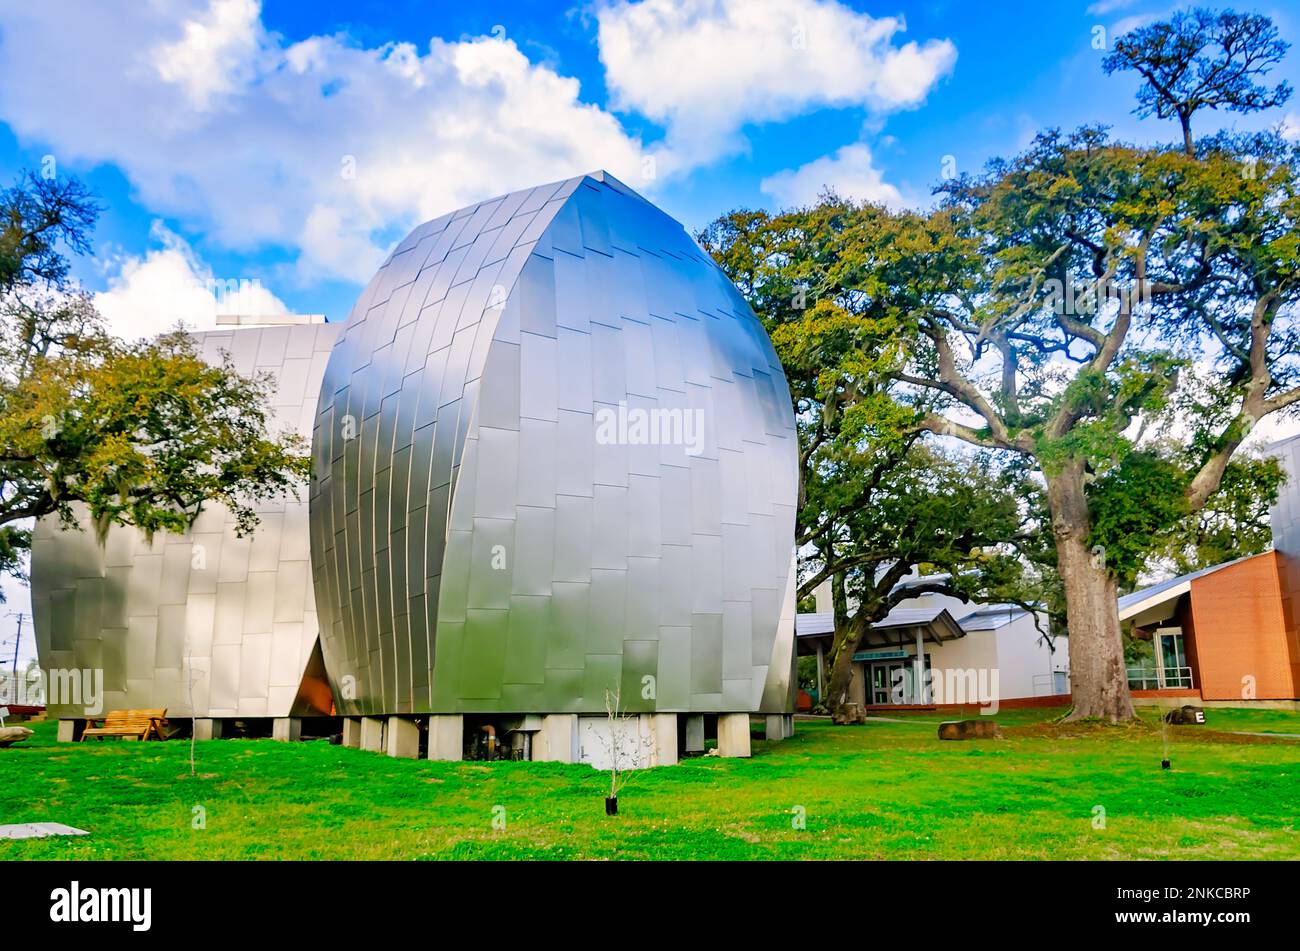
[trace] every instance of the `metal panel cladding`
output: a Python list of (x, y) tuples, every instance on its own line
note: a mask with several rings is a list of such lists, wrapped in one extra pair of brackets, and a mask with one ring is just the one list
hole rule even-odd
[[(103, 710), (166, 707), (173, 716), (224, 717), (282, 717), (329, 712), (331, 699), (318, 644), (316, 611), (311, 583), (306, 491), (302, 496), (258, 503), (259, 526), (250, 536), (237, 537), (233, 515), (222, 505), (208, 504), (187, 534), (158, 532), (151, 543), (135, 528), (112, 527), (101, 547), (83, 514), (81, 529), (61, 529), (56, 517), (38, 520), (32, 544), (32, 601), (40, 663), (45, 670), (103, 671)], [(194, 334), (202, 358), (216, 364), (226, 352), (241, 374), (268, 373), (273, 379), (270, 425), (310, 434), (320, 382), (340, 324), (252, 327)], [(82, 709), (51, 703), (54, 716), (80, 717)]]
[(791, 562), (797, 482), (797, 442), (787, 382), (769, 341), (744, 299), (676, 222), (604, 172), (487, 200), (422, 225), (402, 241), (360, 297), (326, 367), (314, 437), (315, 471), (310, 497), (313, 565), (325, 657), (341, 714), (604, 712), (606, 689), (618, 690), (628, 711), (786, 712), (792, 700), (793, 606)]

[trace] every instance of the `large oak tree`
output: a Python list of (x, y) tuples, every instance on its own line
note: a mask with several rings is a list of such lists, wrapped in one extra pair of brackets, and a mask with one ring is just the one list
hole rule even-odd
[[(924, 429), (1030, 459), (1043, 475), (1068, 619), (1075, 717), (1131, 718), (1116, 601), (1118, 572), (1102, 538), (1096, 482), (1126, 465), (1146, 431), (1176, 435), (1186, 450), (1180, 504), (1168, 518), (1200, 512), (1219, 488), (1235, 453), (1260, 419), (1300, 403), (1296, 308), (1300, 298), (1300, 154), (1276, 134), (1222, 135), (1167, 147), (1139, 146), (1113, 140), (1100, 128), (1042, 133), (1026, 153), (942, 186), (942, 206), (926, 218), (930, 250), (917, 258), (918, 268), (939, 259), (913, 309), (916, 349), (896, 379), (946, 399), (947, 406), (921, 422)], [(1253, 108), (1240, 71), (1222, 66), (1222, 49), (1209, 42), (1184, 44), (1184, 71), (1202, 80), (1156, 87), (1150, 101), (1184, 101), (1184, 113), (1232, 101)], [(1232, 42), (1267, 44), (1263, 51), (1232, 47), (1228, 63), (1266, 64), (1278, 49), (1275, 34), (1256, 25)], [(1163, 29), (1133, 38), (1127, 62), (1162, 62)], [(1217, 77), (1226, 87), (1218, 98), (1210, 94)], [(1285, 99), (1285, 89), (1270, 94), (1269, 104)]]
[(101, 534), (113, 525), (132, 525), (147, 533), (186, 530), (205, 504), (218, 502), (231, 508), (242, 531), (254, 527), (257, 501), (291, 491), (310, 474), (310, 460), (299, 436), (272, 433), (267, 411), (268, 377), (244, 378), (229, 365), (214, 366), (201, 359), (183, 332), (132, 343), (116, 339), (106, 331), (89, 297), (68, 279), (69, 253), (89, 253), (89, 235), (100, 209), (79, 182), (28, 175), (0, 194), (0, 570), (21, 574), (33, 518), (57, 515), (68, 528), (77, 524), (83, 507)]
[[(1279, 478), (1275, 464), (1233, 458), (1260, 418), (1300, 405), (1299, 262), (1300, 165), (1296, 148), (1274, 134), (1193, 138), (1190, 121), (1203, 108), (1248, 111), (1285, 102), (1289, 88), (1260, 84), (1286, 47), (1267, 18), (1196, 11), (1124, 36), (1105, 66), (1142, 75), (1139, 113), (1179, 118), (1185, 139), (1167, 147), (1116, 142), (1101, 128), (1043, 132), (1025, 153), (945, 184), (934, 210), (895, 212), (827, 197), (814, 207), (777, 215), (744, 210), (721, 218), (700, 237), (762, 317), (787, 368), (799, 418), (802, 468), (798, 538), (805, 554), (800, 595), (828, 576), (836, 582), (837, 648), (846, 667), (861, 633), (891, 605), (890, 564), (905, 572), (925, 560), (927, 544), (956, 578), (977, 578), (969, 596), (1013, 596), (1026, 585), (1004, 566), (1011, 546), (1020, 553), (1053, 617), (1068, 627), (1075, 717), (1132, 717), (1116, 599), (1155, 557), (1200, 561), (1235, 544), (1258, 549), (1261, 507), (1240, 501), (1254, 489), (1271, 496)], [(974, 499), (998, 479), (1018, 505), (944, 507), (944, 495), (954, 495), (952, 458), (919, 456), (918, 432), (964, 441), (1005, 461), (961, 474)], [(865, 610), (857, 617), (845, 608), (853, 579)], [(927, 537), (911, 545), (913, 524), (926, 524)]]
[[(699, 236), (763, 321), (783, 362), (793, 397), (800, 440), (800, 479), (795, 541), (800, 553), (798, 592), (800, 600), (830, 581), (835, 620), (826, 703), (837, 710), (847, 701), (854, 654), (877, 623), (902, 601), (927, 591), (951, 594), (967, 600), (1029, 600), (1032, 587), (1013, 546), (1018, 535), (1029, 534), (1026, 499), (1035, 489), (1018, 469), (997, 466), (985, 453), (953, 452), (921, 439), (919, 424), (935, 400), (918, 399), (905, 403), (891, 372), (902, 359), (907, 302), (914, 293), (910, 241), (925, 234), (915, 220), (830, 196), (815, 207), (772, 215), (759, 211), (738, 211), (718, 219)], [(925, 583), (902, 588), (899, 583), (919, 568), (928, 573)]]

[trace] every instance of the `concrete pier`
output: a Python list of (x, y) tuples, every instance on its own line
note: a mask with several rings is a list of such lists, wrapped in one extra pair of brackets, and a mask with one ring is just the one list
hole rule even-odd
[(576, 714), (550, 714), (543, 717), (541, 728), (533, 739), (533, 760), (571, 763), (579, 761), (578, 734), (578, 718)]
[(384, 751), (384, 731), (385, 723), (383, 719), (376, 717), (362, 717), (361, 721), (360, 736), (360, 748), (365, 751), (380, 752)]
[(749, 714), (739, 713), (737, 714), (718, 714), (718, 751), (721, 756), (728, 757), (746, 758), (751, 756), (750, 729)]
[(386, 752), (388, 756), (396, 758), (418, 758), (419, 752), (419, 726), (416, 721), (397, 716), (390, 716), (387, 721), (386, 730)]
[(272, 738), (278, 741), (287, 742), (295, 742), (300, 740), (302, 722), (300, 718), (274, 718), (273, 724)]
[(427, 756), (429, 760), (450, 761), (459, 761), (463, 758), (464, 732), (464, 719), (462, 715), (430, 715), (428, 727), (428, 747)]

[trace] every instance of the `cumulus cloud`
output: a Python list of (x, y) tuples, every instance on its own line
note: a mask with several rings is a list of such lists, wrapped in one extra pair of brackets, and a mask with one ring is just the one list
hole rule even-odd
[(94, 304), (113, 334), (128, 339), (150, 337), (174, 329), (180, 324), (191, 330), (205, 330), (215, 328), (217, 314), (232, 313), (265, 316), (287, 312), (287, 308), (277, 297), (255, 280), (217, 279), (184, 240), (167, 229), (158, 221), (152, 226), (152, 235), (159, 246), (149, 250), (142, 256), (124, 256), (111, 259), (107, 290), (94, 294)]
[(1110, 28), (1110, 34), (1113, 39), (1158, 21), (1158, 14), (1148, 13), (1146, 14), (1136, 14), (1120, 18)]
[(1300, 113), (1290, 113), (1283, 119), (1281, 127), (1281, 134), (1287, 141), (1294, 142), (1300, 142)]
[(881, 171), (874, 166), (871, 151), (865, 143), (854, 143), (842, 147), (830, 155), (821, 157), (794, 169), (785, 170), (763, 179), (760, 185), (762, 191), (771, 196), (782, 208), (814, 204), (823, 191), (829, 189), (841, 197), (882, 204), (896, 209), (905, 204), (899, 189), (884, 180)]
[(154, 48), (152, 58), (160, 78), (182, 88), (196, 108), (206, 109), (215, 97), (235, 93), (239, 85), (256, 77), (256, 59), (264, 40), (259, 21), (260, 12), (256, 0), (227, 0), (213, 5), (204, 13), (185, 22), (181, 37), (175, 42), (162, 44)]
[(635, 187), (645, 188), (642, 146), (612, 115), (579, 99), (579, 82), (531, 62), (510, 39), (483, 37), (450, 42), (435, 38), (422, 50), (406, 42), (367, 48), (345, 35), (313, 36), (291, 44), (264, 27), (258, 0), (180, 0), (168, 4), (105, 0), (80, 6), (74, 19), (51, 4), (6, 4), (0, 7), (0, 117), (26, 143), (38, 143), (62, 162), (114, 163), (126, 174), (141, 205), (198, 229), (219, 245), (243, 252), (269, 246), (295, 250), (297, 277), (367, 280), (398, 231), (490, 194), (605, 167)]
[(956, 48), (948, 39), (896, 42), (905, 25), (900, 17), (873, 18), (832, 0), (645, 0), (635, 3), (618, 0), (597, 10), (598, 45), (614, 107), (638, 112), (666, 126), (669, 160), (680, 163), (703, 162), (743, 145), (737, 134), (746, 123), (782, 120), (819, 107), (865, 107), (879, 114), (918, 106), (956, 61)]
[(1136, 0), (1097, 0), (1087, 7), (1086, 11), (1087, 15), (1102, 16), (1133, 6)]
[[(323, 279), (365, 281), (395, 239), (415, 223), (502, 191), (604, 167), (641, 190), (744, 146), (741, 130), (748, 123), (779, 121), (822, 107), (864, 107), (873, 119), (920, 104), (955, 62), (956, 48), (946, 39), (901, 40), (902, 19), (863, 15), (833, 0), (613, 0), (597, 9), (597, 38), (612, 103), (662, 125), (664, 140), (648, 148), (612, 112), (581, 100), (579, 81), (531, 60), (505, 35), (368, 46), (343, 33), (289, 41), (265, 27), (259, 0), (99, 0), (69, 18), (49, 4), (0, 5), (0, 117), (28, 147), (46, 148), (64, 165), (112, 163), (128, 178), (138, 204), (203, 234), (212, 245), (242, 253), (281, 248), (292, 256), (284, 275), (305, 285)], [(856, 156), (841, 157), (845, 181)]]

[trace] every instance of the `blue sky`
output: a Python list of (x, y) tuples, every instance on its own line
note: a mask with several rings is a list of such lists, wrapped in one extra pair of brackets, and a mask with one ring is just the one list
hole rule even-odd
[[(129, 337), (159, 332), (180, 321), (202, 330), (222, 311), (264, 312), (285, 309), (342, 319), (387, 249), (418, 222), (494, 194), (605, 167), (695, 230), (735, 206), (774, 208), (811, 199), (827, 184), (850, 196), (901, 204), (923, 203), (946, 166), (965, 171), (1024, 147), (1037, 129), (1105, 122), (1126, 138), (1148, 141), (1175, 137), (1174, 125), (1131, 116), (1136, 78), (1102, 74), (1104, 50), (1123, 31), (1169, 14), (1175, 6), (1143, 0), (845, 3), (822, 0), (602, 0), (584, 4), (523, 0), (467, 3), (438, 0), (59, 0), (0, 6), (0, 181), (48, 163), (91, 184), (105, 208), (95, 236), (95, 254), (74, 269), (114, 329)], [(1259, 116), (1206, 115), (1198, 131), (1279, 124), (1300, 135), (1300, 104)], [(1291, 42), (1300, 41), (1300, 13), (1273, 3), (1236, 6), (1269, 14)], [(1300, 87), (1300, 56), (1293, 54), (1274, 75)], [(22, 608), (26, 594), (10, 585), (10, 609)], [(218, 299), (213, 288), (240, 286), (235, 299)]]
[[(825, 183), (862, 197), (912, 204), (924, 202), (947, 161), (963, 170), (1022, 147), (1037, 128), (1104, 121), (1131, 138), (1169, 137), (1173, 126), (1131, 117), (1134, 77), (1103, 75), (1096, 42), (1171, 10), (1167, 4), (1120, 0), (984, 5), (950, 2), (885, 4), (747, 0), (465, 3), (363, 0), (294, 3), (275, 0), (179, 0), (151, 5), (108, 1), (79, 7), (98, 16), (6, 8), (0, 15), (0, 179), (54, 156), (59, 172), (80, 175), (98, 191), (106, 208), (96, 235), (96, 258), (78, 263), (77, 275), (102, 301), (115, 327), (144, 334), (176, 319), (203, 325), (203, 295), (177, 293), (177, 280), (256, 281), (262, 289), (244, 309), (283, 307), (342, 319), (383, 250), (421, 219), (498, 192), (599, 167), (610, 167), (693, 229), (736, 205), (773, 207), (810, 197)], [(1208, 116), (1204, 123), (1255, 125), (1284, 121), (1296, 106), (1262, 117)], [(1263, 6), (1288, 36), (1300, 38), (1296, 16), (1279, 6)], [(340, 188), (337, 163), (355, 157), (357, 189)], [(646, 155), (657, 160), (653, 180), (637, 174)], [(1278, 74), (1300, 84), (1294, 56)], [(509, 96), (537, 103), (511, 116)], [(447, 67), (463, 54), (479, 57), (474, 66)], [(316, 66), (288, 77), (315, 55)]]

